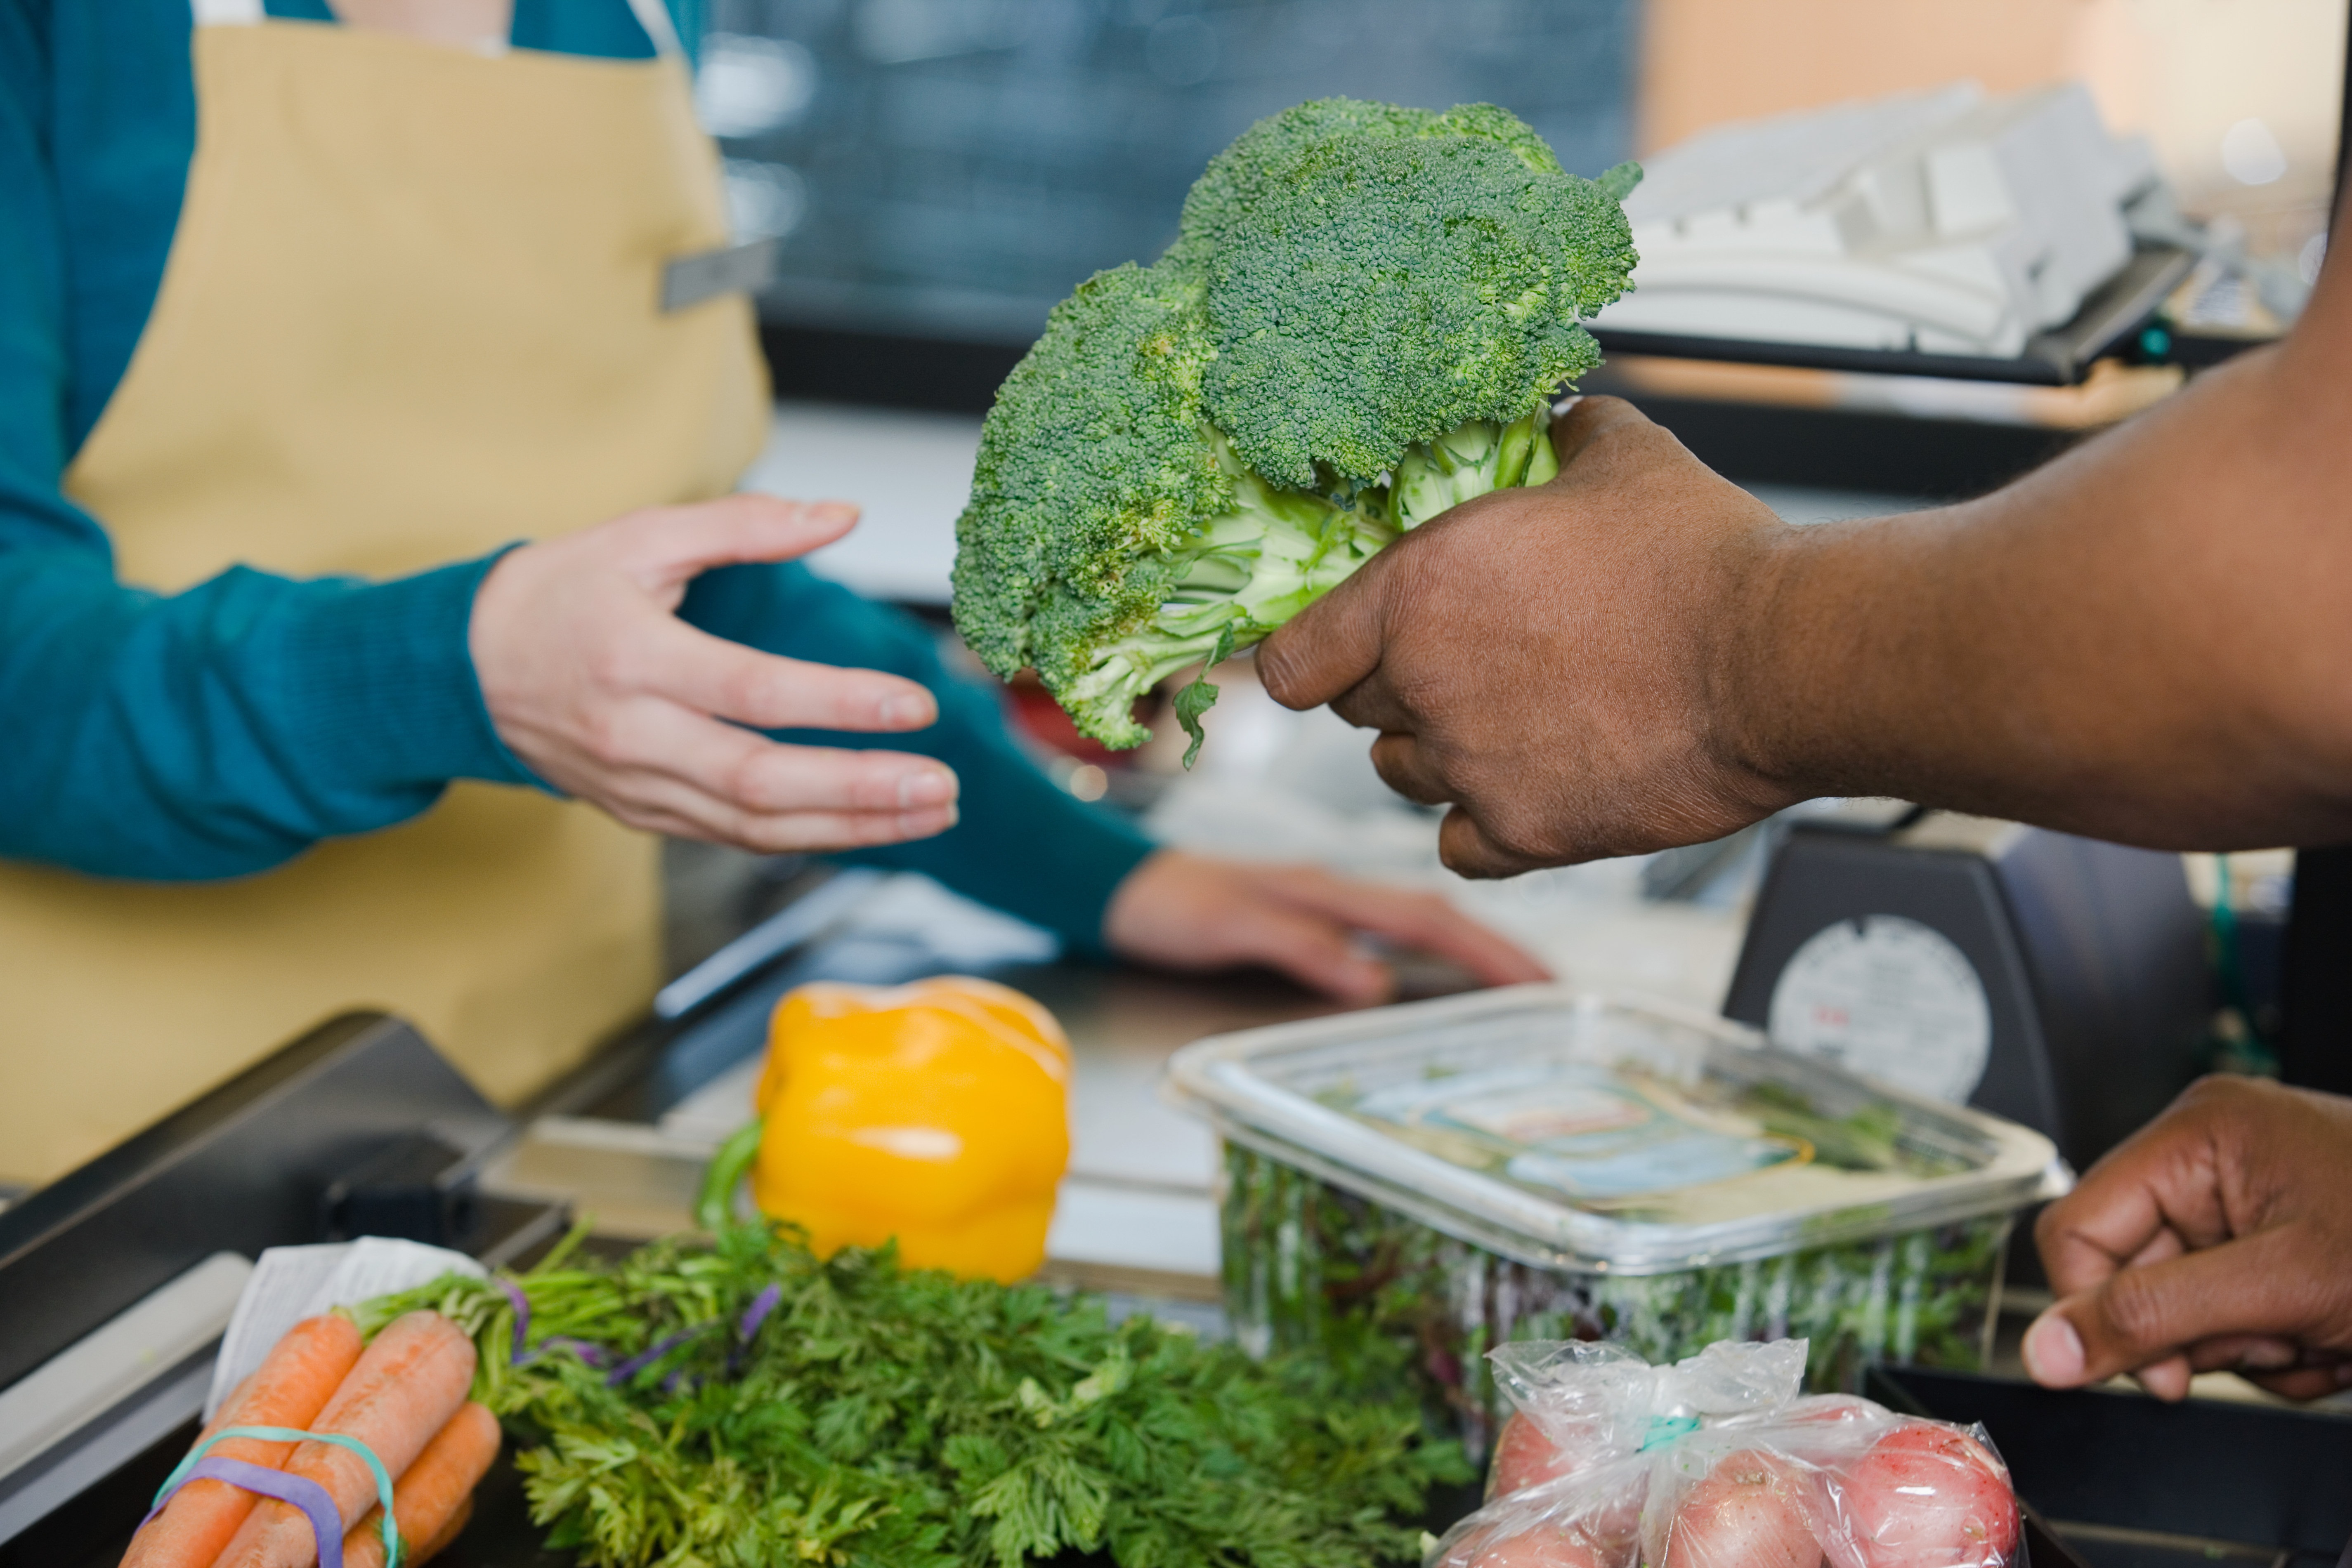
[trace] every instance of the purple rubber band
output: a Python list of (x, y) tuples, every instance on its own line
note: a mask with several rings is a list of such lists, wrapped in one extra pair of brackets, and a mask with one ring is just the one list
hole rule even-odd
[[(780, 1283), (772, 1282), (761, 1290), (739, 1321), (739, 1345), (729, 1356), (727, 1369), (730, 1375), (739, 1371), (745, 1353), (753, 1338), (766, 1319), (781, 1302), (782, 1291)], [(675, 1394), (686, 1370), (681, 1367), (667, 1376), (662, 1385), (665, 1394)]]
[(781, 1302), (782, 1291), (780, 1283), (772, 1282), (760, 1291), (739, 1323), (739, 1339), (747, 1343), (751, 1341), (765, 1320)]
[(512, 1301), (515, 1311), (510, 1364), (520, 1365), (525, 1363), (526, 1335), (531, 1313), (528, 1296), (517, 1283), (502, 1278), (493, 1281), (504, 1291)]
[(707, 1322), (673, 1333), (638, 1354), (622, 1363), (608, 1375), (606, 1380), (609, 1386), (619, 1387), (672, 1350), (712, 1326)]
[[(518, 1366), (559, 1345), (572, 1348), (589, 1366), (602, 1366), (610, 1354), (604, 1347), (569, 1336), (554, 1336), (541, 1342), (535, 1351), (526, 1351), (525, 1335), (530, 1317), (529, 1301), (520, 1286), (501, 1278), (495, 1281), (515, 1303), (517, 1316), (512, 1358)], [(663, 1356), (715, 1324), (707, 1322), (674, 1332), (638, 1354), (622, 1362), (606, 1374), (608, 1385), (619, 1387)], [(772, 1282), (760, 1291), (739, 1322), (739, 1339), (747, 1345), (782, 1301), (781, 1284)], [(674, 1372), (664, 1381), (665, 1391), (675, 1391), (680, 1374)]]
[(310, 1479), (232, 1458), (207, 1456), (190, 1468), (172, 1490), (161, 1498), (140, 1523), (143, 1526), (162, 1512), (170, 1497), (191, 1481), (200, 1479), (215, 1479), (238, 1488), (281, 1500), (299, 1509), (307, 1517), (316, 1538), (319, 1568), (343, 1568), (342, 1544), (343, 1531), (339, 1508), (324, 1487)]
[(493, 1280), (509, 1296), (515, 1305), (516, 1312), (511, 1364), (518, 1366), (528, 1364), (551, 1350), (560, 1347), (571, 1348), (589, 1367), (601, 1367), (609, 1357), (604, 1347), (588, 1341), (570, 1336), (549, 1336), (534, 1351), (526, 1347), (526, 1336), (531, 1314), (528, 1296), (518, 1284), (502, 1278)]

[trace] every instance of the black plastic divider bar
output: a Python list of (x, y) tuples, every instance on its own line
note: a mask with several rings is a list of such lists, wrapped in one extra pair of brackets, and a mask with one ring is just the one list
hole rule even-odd
[(2170, 1406), (2141, 1395), (2095, 1389), (2056, 1392), (2013, 1380), (1906, 1367), (1873, 1368), (1865, 1393), (1893, 1406), (1958, 1423), (1983, 1422), (2011, 1469), (2020, 1496), (2057, 1524), (2098, 1526), (2273, 1549), (2333, 1563), (2352, 1538), (2352, 1416), (2202, 1399)]
[(226, 1249), (252, 1258), (267, 1247), (325, 1239), (325, 1194), (334, 1182), (425, 1128), (461, 1154), (475, 1155), (510, 1134), (512, 1125), (403, 1021), (374, 1013), (352, 1013), (331, 1019), (232, 1080), (0, 1215), (0, 1387), (7, 1386), (96, 1327), (210, 1255)]
[[(1937, 499), (1965, 498), (1990, 491), (2061, 454), (2087, 433), (1990, 422), (1916, 417), (1904, 413), (1742, 402), (1628, 392), (1628, 399), (1678, 437), (1702, 462), (1734, 480)], [(1597, 381), (1592, 391), (1610, 390)]]
[(2289, 1084), (2352, 1095), (2352, 846), (2300, 849), (2295, 859), (2291, 914), (2285, 935), (2282, 985), (2283, 1037), (2280, 1048), (2282, 1076)]
[(2331, 207), (2329, 229), (2332, 239), (2336, 218), (2342, 207), (2342, 191), (2347, 167), (2346, 151), (2347, 144), (2352, 144), (2352, 20), (2347, 20), (2344, 71), (2339, 99), (2339, 131), (2334, 176), (2336, 192)]

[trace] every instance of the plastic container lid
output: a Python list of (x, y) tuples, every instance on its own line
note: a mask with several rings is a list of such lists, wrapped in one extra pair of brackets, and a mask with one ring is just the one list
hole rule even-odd
[(1759, 1032), (1712, 1016), (1538, 984), (1208, 1037), (1171, 1058), (1163, 1092), (1206, 1117), (1223, 1136), (1485, 1249), (1542, 1268), (1647, 1274), (1778, 1255), (1802, 1248), (1872, 1239), (2011, 1210), (2063, 1194), (2074, 1179), (2048, 1138), (2002, 1118), (1916, 1096), (1768, 1046)]

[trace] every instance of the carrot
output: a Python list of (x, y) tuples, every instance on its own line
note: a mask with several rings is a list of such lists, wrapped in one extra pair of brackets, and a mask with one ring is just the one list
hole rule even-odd
[[(349, 1437), (367, 1446), (393, 1477), (403, 1474), (465, 1401), (477, 1363), (474, 1344), (449, 1320), (427, 1310), (398, 1318), (379, 1333), (309, 1429)], [(269, 1499), (257, 1504), (215, 1562), (222, 1568), (303, 1568), (316, 1561), (317, 1546), (308, 1516), (289, 1503)], [(346, 1530), (378, 1496), (373, 1472), (358, 1455), (336, 1445), (308, 1441), (296, 1448), (282, 1468), (322, 1485), (334, 1501)]]
[(404, 1563), (420, 1565), (436, 1556), (454, 1541), (470, 1520), (475, 1506), (470, 1493), (461, 1499), (458, 1507), (438, 1533), (425, 1543), (412, 1559), (404, 1550)]
[[(396, 1481), (394, 1499), (394, 1518), (402, 1542), (404, 1563), (419, 1563), (457, 1533), (451, 1523), (470, 1510), (472, 1491), (498, 1455), (501, 1435), (496, 1417), (481, 1404), (469, 1402), (463, 1406)], [(382, 1507), (370, 1511), (347, 1534), (343, 1547), (345, 1568), (383, 1568)]]
[[(282, 1336), (259, 1366), (234, 1390), (199, 1441), (228, 1426), (251, 1426), (309, 1428), (362, 1353), (361, 1334), (350, 1319), (329, 1314), (302, 1321)], [(187, 1483), (173, 1495), (163, 1512), (136, 1533), (122, 1563), (122, 1568), (208, 1568), (257, 1504), (255, 1496), (226, 1482), (207, 1478)], [(210, 1454), (273, 1468), (280, 1466), (295, 1445), (248, 1438), (229, 1438), (214, 1447)]]

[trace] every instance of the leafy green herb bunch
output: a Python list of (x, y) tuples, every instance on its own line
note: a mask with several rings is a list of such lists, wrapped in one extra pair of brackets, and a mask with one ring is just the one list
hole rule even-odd
[(1397, 1352), (1371, 1338), (1339, 1355), (1283, 1352), (1262, 1361), (1139, 1314), (1113, 1322), (1097, 1299), (900, 1269), (890, 1249), (814, 1259), (795, 1230), (756, 1223), (655, 1242), (610, 1265), (581, 1258), (576, 1232), (529, 1274), (488, 1281), (457, 1276), (369, 1303), (356, 1314), (367, 1333), (418, 1306), (442, 1311), (475, 1337), (482, 1355), (475, 1390), (525, 1447), (516, 1460), (551, 1545), (611, 1568), (743, 1568), (799, 1562), (852, 1568), (1012, 1568), (1066, 1552), (1106, 1553), (1123, 1568), (1343, 1568), (1412, 1557), (1429, 1490), (1468, 1479), (1459, 1447), (1427, 1433)]

